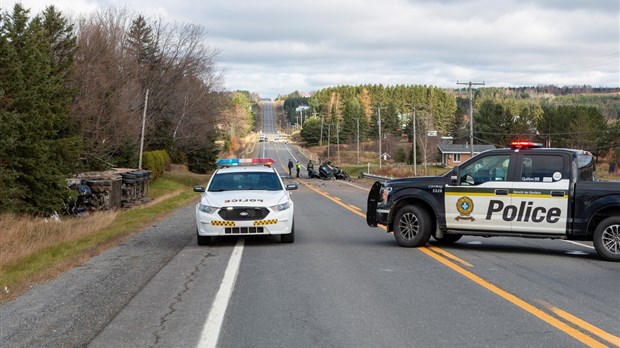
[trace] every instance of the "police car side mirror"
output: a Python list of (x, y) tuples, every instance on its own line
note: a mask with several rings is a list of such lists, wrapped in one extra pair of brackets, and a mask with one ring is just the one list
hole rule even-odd
[(298, 189), (298, 187), (297, 183), (290, 183), (286, 185), (286, 190), (294, 190)]
[(194, 192), (205, 192), (206, 188), (203, 186), (194, 186), (193, 189)]

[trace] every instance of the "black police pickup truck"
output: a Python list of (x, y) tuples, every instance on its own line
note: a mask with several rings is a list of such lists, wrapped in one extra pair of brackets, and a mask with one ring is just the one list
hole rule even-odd
[(540, 144), (525, 142), (513, 143), (512, 149), (499, 149), (486, 151), (475, 156), (442, 176), (406, 178), (375, 182), (369, 193), (366, 218), (369, 226), (386, 225), (388, 233), (392, 231), (400, 246), (415, 247), (425, 245), (431, 236), (439, 243), (454, 243), (463, 235), (528, 237), (593, 241), (594, 247), (601, 258), (611, 261), (620, 261), (620, 182), (594, 181), (594, 158), (589, 152), (577, 150), (540, 148)]

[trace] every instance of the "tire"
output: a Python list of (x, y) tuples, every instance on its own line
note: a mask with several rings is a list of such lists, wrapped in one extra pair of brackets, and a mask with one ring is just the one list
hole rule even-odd
[(401, 208), (396, 214), (394, 222), (394, 234), (395, 238), (399, 244), (404, 247), (417, 247), (425, 245), (428, 241), (431, 235), (431, 223), (429, 215), (423, 208), (415, 205), (408, 205)]
[(446, 245), (452, 244), (461, 239), (463, 235), (459, 234), (444, 234), (442, 238), (438, 238), (434, 236), (432, 237), (436, 240), (437, 244)]
[(281, 242), (282, 243), (294, 243), (295, 235), (295, 228), (294, 221), (292, 225), (291, 233), (287, 234), (283, 234), (280, 236)]
[(197, 244), (202, 246), (209, 245), (214, 245), (216, 240), (216, 237), (214, 236), (202, 236), (198, 234), (198, 230), (197, 233)]
[(620, 261), (620, 217), (616, 216), (612, 216), (605, 219), (598, 224), (593, 236), (593, 243), (597, 252), (602, 259), (609, 261)]

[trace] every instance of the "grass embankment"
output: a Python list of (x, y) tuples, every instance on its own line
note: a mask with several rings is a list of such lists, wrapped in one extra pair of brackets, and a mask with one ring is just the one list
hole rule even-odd
[(10, 215), (0, 215), (0, 301), (13, 298), (33, 284), (46, 280), (116, 245), (142, 230), (156, 220), (197, 199), (197, 194), (193, 192), (192, 186), (206, 182), (207, 176), (180, 172), (167, 173), (151, 184), (149, 195), (153, 200), (149, 203), (127, 210), (96, 212), (84, 217), (62, 217), (60, 221)]

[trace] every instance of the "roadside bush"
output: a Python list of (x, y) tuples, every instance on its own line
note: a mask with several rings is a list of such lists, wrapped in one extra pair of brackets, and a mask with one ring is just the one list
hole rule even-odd
[(143, 156), (144, 164), (144, 168), (152, 171), (154, 178), (154, 180), (161, 176), (169, 165), (171, 160), (169, 154), (164, 150), (157, 150), (153, 151), (148, 151), (144, 152)]

